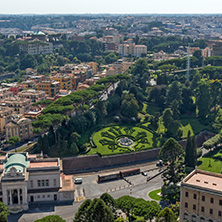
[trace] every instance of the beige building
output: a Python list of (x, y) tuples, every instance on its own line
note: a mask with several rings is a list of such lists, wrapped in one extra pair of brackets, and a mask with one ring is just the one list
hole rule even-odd
[(1, 175), (0, 192), (0, 201), (3, 201), (9, 208), (14, 213), (29, 209), (29, 203), (44, 202), (51, 202), (74, 201), (74, 185), (73, 180), (71, 175), (69, 176), (62, 174), (62, 165), (60, 165), (60, 158), (45, 158), (41, 155), (30, 155), (27, 153), (16, 153), (14, 154), (9, 154), (0, 157), (0, 171)]
[(29, 90), (24, 90), (18, 93), (17, 96), (21, 98), (26, 98), (31, 100), (31, 102), (37, 102), (42, 101), (46, 99), (46, 95), (45, 91), (39, 91), (32, 89), (27, 89)]
[(222, 40), (210, 40), (208, 43), (209, 46), (212, 50), (212, 56), (222, 56)]
[(29, 111), (29, 110), (31, 106), (31, 100), (26, 98), (21, 98), (16, 96), (14, 97), (9, 97), (4, 99), (0, 101), (0, 107), (11, 108), (12, 108), (14, 113), (19, 114), (23, 114)]
[(57, 74), (54, 76), (50, 76), (50, 80), (52, 80), (60, 83), (60, 89), (70, 90), (74, 89), (73, 79), (74, 78), (69, 75), (63, 74)]
[(0, 131), (1, 133), (5, 133), (5, 125), (12, 119), (10, 118), (13, 112), (13, 109), (11, 108), (5, 107), (1, 107), (0, 105)]
[(11, 97), (15, 96), (13, 95), (15, 94), (11, 91), (9, 91), (9, 88), (1, 88), (0, 91), (0, 100)]
[(9, 121), (5, 126), (6, 136), (6, 140), (9, 141), (10, 137), (20, 137), (21, 139), (22, 140), (27, 139), (33, 136), (32, 130), (32, 126), (31, 121), (30, 119), (24, 117), (23, 115), (19, 114), (12, 114)]
[(147, 53), (147, 46), (143, 45), (135, 45), (134, 50), (133, 56), (134, 55), (136, 57), (141, 57), (142, 55), (146, 55)]
[(47, 92), (45, 93), (48, 94), (49, 97), (53, 97), (57, 95), (59, 92), (60, 87), (60, 83), (56, 81), (52, 80), (45, 80), (47, 81), (43, 81), (37, 84), (36, 87), (37, 90), (43, 91)]
[(196, 169), (192, 172), (181, 182), (180, 199), (180, 221), (199, 222), (217, 222), (222, 221), (222, 175), (214, 173), (204, 171)]

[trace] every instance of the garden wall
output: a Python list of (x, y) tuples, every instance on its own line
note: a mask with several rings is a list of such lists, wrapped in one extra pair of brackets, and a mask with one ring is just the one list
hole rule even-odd
[(97, 155), (84, 156), (76, 157), (64, 158), (62, 159), (63, 169), (64, 173), (69, 174), (84, 172), (98, 170), (106, 168), (109, 168), (121, 166), (136, 163), (140, 163), (152, 160), (157, 159), (160, 148), (155, 149), (142, 151), (118, 155), (114, 155), (105, 157), (100, 157)]
[[(63, 170), (65, 174), (71, 174), (76, 173), (87, 172), (104, 169), (107, 168), (112, 168), (127, 165), (146, 162), (157, 159), (158, 157), (159, 152), (161, 148), (154, 148), (156, 149), (151, 149), (138, 152), (135, 152), (118, 155), (113, 155), (104, 157), (100, 157), (97, 155), (74, 157), (62, 158), (62, 162)], [(197, 145), (198, 147), (202, 146), (202, 143), (214, 135), (214, 134), (211, 133), (206, 131), (202, 131), (196, 138)], [(181, 146), (185, 149), (186, 144), (186, 140), (181, 140), (183, 141), (178, 141)]]

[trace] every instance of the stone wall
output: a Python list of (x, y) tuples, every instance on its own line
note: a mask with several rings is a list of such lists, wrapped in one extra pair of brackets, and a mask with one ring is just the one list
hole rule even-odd
[(76, 157), (64, 158), (62, 159), (63, 169), (64, 173), (69, 174), (84, 172), (97, 170), (107, 168), (109, 168), (121, 166), (135, 163), (139, 163), (157, 159), (160, 148), (155, 149), (142, 151), (118, 155), (114, 155), (105, 157), (100, 157), (97, 155), (84, 156)]
[[(158, 155), (161, 148), (156, 148), (154, 149), (146, 150), (138, 152), (134, 152), (125, 154), (117, 155), (113, 155), (105, 157), (100, 157), (97, 155), (84, 156), (74, 157), (62, 158), (62, 161), (63, 171), (65, 174), (69, 174), (93, 171), (108, 168), (112, 168), (127, 165), (147, 162), (153, 160), (158, 159)], [(202, 146), (202, 143), (207, 140), (210, 136), (214, 135), (206, 131), (205, 131), (201, 133), (196, 137), (198, 147)], [(184, 150), (186, 145), (186, 140), (181, 140), (183, 141), (178, 141), (181, 146), (182, 146)]]

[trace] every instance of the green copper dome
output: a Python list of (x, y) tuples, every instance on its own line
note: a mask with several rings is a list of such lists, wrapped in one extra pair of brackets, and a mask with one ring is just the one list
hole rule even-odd
[(17, 168), (15, 169), (18, 171), (23, 172), (24, 168), (29, 166), (30, 162), (30, 161), (27, 160), (26, 155), (25, 153), (17, 153), (15, 154), (10, 154), (9, 153), (7, 162), (4, 163), (3, 168), (5, 168), (7, 173), (8, 172), (9, 172), (11, 167)]

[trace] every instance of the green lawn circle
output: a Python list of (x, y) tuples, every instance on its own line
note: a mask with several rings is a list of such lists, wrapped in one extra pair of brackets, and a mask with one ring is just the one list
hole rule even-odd
[(159, 201), (161, 200), (161, 195), (158, 194), (161, 193), (161, 189), (157, 189), (157, 190), (152, 191), (149, 193), (149, 197), (154, 200)]

